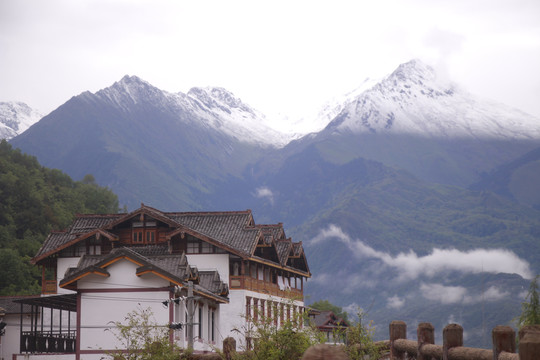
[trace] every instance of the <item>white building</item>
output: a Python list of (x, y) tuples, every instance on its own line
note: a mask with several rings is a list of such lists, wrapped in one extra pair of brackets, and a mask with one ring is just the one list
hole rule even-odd
[[(51, 233), (32, 262), (42, 268), (42, 296), (18, 301), (36, 308), (30, 328), (20, 329), (21, 342), (19, 358), (48, 359), (50, 353), (61, 359), (99, 359), (109, 351), (122, 348), (108, 330), (114, 322), (124, 320), (126, 315), (136, 309), (151, 309), (157, 324), (187, 323), (186, 299), (188, 283), (192, 283), (195, 297), (194, 322), (194, 350), (199, 351), (210, 351), (214, 348), (221, 348), (223, 340), (230, 336), (235, 337), (240, 347), (250, 341), (233, 329), (244, 329), (249, 322), (261, 316), (272, 318), (277, 324), (303, 310), (303, 288), (306, 278), (311, 276), (301, 243), (293, 243), (285, 234), (282, 224), (268, 225), (256, 225), (250, 211), (220, 212), (165, 212), (143, 205), (139, 209), (128, 214), (78, 215), (67, 231)], [(169, 330), (169, 340), (185, 348), (188, 344), (185, 325), (184, 329)]]

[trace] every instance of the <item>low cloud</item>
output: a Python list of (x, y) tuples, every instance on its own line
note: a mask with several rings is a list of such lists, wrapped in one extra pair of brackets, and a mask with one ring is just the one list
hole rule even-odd
[(419, 256), (411, 250), (406, 253), (401, 253), (394, 255), (376, 250), (358, 240), (354, 240), (339, 227), (331, 224), (327, 229), (322, 230), (312, 241), (312, 245), (336, 238), (348, 247), (357, 258), (374, 258), (383, 262), (386, 266), (394, 268), (399, 271), (401, 278), (410, 279), (415, 279), (422, 275), (430, 277), (440, 273), (451, 271), (459, 271), (463, 273), (515, 273), (529, 280), (533, 275), (528, 262), (519, 258), (514, 252), (504, 249), (476, 249), (468, 251), (462, 251), (454, 249), (433, 249), (429, 255)]
[(438, 284), (428, 284), (422, 283), (420, 286), (420, 291), (423, 297), (429, 300), (438, 302), (444, 305), (451, 304), (473, 304), (483, 302), (490, 302), (500, 300), (510, 296), (510, 293), (501, 290), (494, 286), (490, 287), (483, 293), (472, 293), (462, 286), (446, 286)]
[(265, 198), (269, 200), (272, 205), (274, 204), (274, 195), (270, 188), (264, 186), (256, 189), (255, 192), (254, 196), (257, 198)]
[(390, 308), (394, 309), (398, 309), (402, 308), (405, 304), (405, 300), (401, 298), (396, 295), (387, 299), (387, 307)]

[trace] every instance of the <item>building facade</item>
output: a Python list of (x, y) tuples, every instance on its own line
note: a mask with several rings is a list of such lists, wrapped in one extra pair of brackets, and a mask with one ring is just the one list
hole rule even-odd
[[(51, 232), (32, 262), (42, 268), (42, 297), (19, 300), (21, 305), (31, 306), (33, 317), (30, 328), (20, 332), (20, 354), (31, 354), (36, 359), (48, 354), (66, 354), (57, 358), (99, 359), (109, 352), (123, 348), (110, 332), (116, 322), (122, 322), (128, 313), (138, 309), (148, 309), (152, 313), (156, 323), (164, 326), (182, 324), (182, 328), (168, 330), (170, 340), (185, 348), (192, 342), (195, 351), (210, 351), (221, 346), (225, 337), (235, 337), (239, 346), (248, 345), (250, 339), (243, 330), (253, 321), (260, 317), (272, 318), (276, 325), (303, 311), (303, 290), (306, 279), (311, 276), (302, 245), (286, 237), (282, 224), (263, 225), (255, 224), (251, 211), (211, 212), (164, 212), (144, 205), (128, 214), (78, 215), (67, 231)], [(192, 338), (186, 324), (194, 322)], [(188, 308), (192, 298), (193, 309)]]

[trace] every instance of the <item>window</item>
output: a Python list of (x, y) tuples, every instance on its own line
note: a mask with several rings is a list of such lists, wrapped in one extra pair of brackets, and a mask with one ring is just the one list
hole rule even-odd
[(200, 252), (199, 249), (199, 242), (194, 242), (192, 241), (187, 243), (187, 253), (190, 254), (197, 254)]
[(157, 221), (150, 221), (146, 220), (145, 222), (141, 216), (141, 221), (132, 221), (132, 244), (152, 244), (156, 243), (158, 239), (157, 232)]
[(201, 244), (202, 245), (201, 249), (201, 253), (213, 253), (213, 247), (212, 245), (208, 243), (203, 241)]
[(258, 303), (258, 299), (254, 298), (253, 301), (253, 316), (255, 323), (258, 319), (259, 310)]
[(211, 342), (215, 342), (215, 309), (211, 309), (210, 307), (209, 312), (208, 326), (209, 332), (209, 337)]
[(250, 297), (246, 297), (246, 318), (249, 320), (251, 317), (251, 299)]
[(101, 246), (97, 244), (96, 245), (92, 244), (91, 243), (88, 247), (88, 254), (91, 255), (101, 255)]
[(203, 325), (203, 312), (202, 305), (203, 304), (199, 305), (198, 314), (198, 325), (199, 323), (198, 331), (198, 335), (199, 339), (202, 339)]
[(230, 264), (230, 272), (232, 276), (239, 276), (240, 274), (240, 263), (237, 261), (232, 261)]
[(88, 248), (88, 249), (87, 253), (90, 255), (101, 255), (101, 241), (97, 239), (95, 237), (87, 240)]
[(154, 230), (147, 230), (146, 233), (146, 243), (155, 243), (156, 231)]
[(86, 254), (86, 245), (83, 243), (81, 243), (77, 245), (75, 252), (75, 256), (82, 256)]

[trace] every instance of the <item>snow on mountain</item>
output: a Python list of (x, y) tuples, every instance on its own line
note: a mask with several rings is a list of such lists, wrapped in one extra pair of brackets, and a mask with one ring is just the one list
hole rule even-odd
[(163, 111), (170, 111), (178, 115), (179, 121), (189, 122), (194, 121), (199, 124), (226, 134), (235, 138), (242, 142), (255, 143), (265, 146), (282, 147), (290, 141), (290, 136), (284, 134), (272, 129), (265, 125), (265, 116), (261, 113), (244, 103), (230, 92), (222, 88), (192, 88), (187, 94), (181, 93), (170, 93), (157, 88), (135, 76), (126, 76), (111, 86), (96, 93), (98, 97), (125, 111), (131, 111), (135, 104), (149, 103)]
[(225, 89), (214, 87), (208, 87), (204, 88), (196, 87), (189, 90), (187, 94), (197, 105), (195, 108), (197, 113), (215, 127), (220, 129), (229, 135), (243, 141), (260, 143), (270, 145), (277, 147), (284, 147), (290, 140), (290, 136), (273, 129), (269, 127), (265, 124), (266, 120), (265, 115), (245, 104), (233, 94)]
[(20, 134), (42, 118), (42, 114), (28, 106), (27, 104), (20, 102), (0, 102), (0, 139), (4, 139), (8, 140)]
[(364, 91), (357, 97), (345, 103), (342, 110), (328, 126), (325, 131), (360, 133), (393, 133), (410, 134), (426, 137), (465, 138), (534, 139), (540, 139), (540, 120), (519, 110), (501, 104), (479, 99), (454, 84), (439, 77), (434, 69), (418, 60), (413, 60), (399, 66), (395, 71), (380, 82)]

